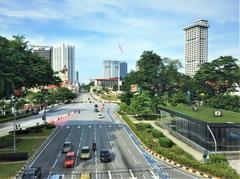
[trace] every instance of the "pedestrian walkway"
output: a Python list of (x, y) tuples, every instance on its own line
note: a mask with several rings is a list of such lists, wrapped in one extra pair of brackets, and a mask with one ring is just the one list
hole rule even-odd
[(160, 127), (161, 126), (156, 125), (156, 122), (155, 121), (145, 120), (146, 121), (140, 120), (142, 121), (136, 120), (136, 118), (134, 116), (130, 115), (128, 116), (130, 120), (134, 123), (144, 122), (145, 123), (149, 123), (155, 128), (160, 131), (168, 138), (174, 142), (175, 144), (186, 152), (190, 154), (197, 160), (201, 161), (203, 160), (202, 155), (204, 155), (200, 152), (194, 149), (188, 145), (178, 139), (174, 136), (169, 133), (168, 130), (165, 129)]

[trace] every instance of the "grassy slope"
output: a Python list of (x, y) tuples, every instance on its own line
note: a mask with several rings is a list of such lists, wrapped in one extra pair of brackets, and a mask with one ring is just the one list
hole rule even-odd
[(184, 104), (179, 104), (176, 106), (171, 106), (169, 105), (164, 107), (174, 111), (180, 112), (180, 113), (191, 116), (191, 117), (196, 118), (200, 120), (212, 123), (222, 123), (229, 122), (240, 123), (240, 113), (229, 111), (221, 110), (223, 114), (223, 116), (221, 117), (214, 117), (213, 114), (214, 109), (202, 106), (201, 106), (199, 111), (195, 112), (192, 110), (191, 106), (183, 105)]

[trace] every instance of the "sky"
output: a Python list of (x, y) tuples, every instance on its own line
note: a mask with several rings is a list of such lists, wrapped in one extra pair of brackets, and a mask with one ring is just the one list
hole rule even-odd
[[(26, 40), (32, 45), (57, 45), (63, 43), (75, 46), (75, 60), (76, 68), (79, 72), (79, 77), (81, 82), (88, 82), (88, 80), (103, 76), (103, 60), (122, 60), (127, 62), (129, 71), (132, 69), (135, 70), (135, 63), (140, 57), (144, 50), (150, 50), (162, 57), (167, 57), (173, 59), (179, 59), (184, 67), (184, 33), (183, 28), (200, 19), (205, 19), (209, 21), (208, 57), (209, 61), (225, 55), (230, 55), (236, 58), (240, 59), (239, 36), (239, 0), (33, 0), (0, 0), (0, 35), (5, 37), (10, 38), (14, 35), (25, 35)], [(119, 42), (123, 50), (123, 54), (119, 48)]]

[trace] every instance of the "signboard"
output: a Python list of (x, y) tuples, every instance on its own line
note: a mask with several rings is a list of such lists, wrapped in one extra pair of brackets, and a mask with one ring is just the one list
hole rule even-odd
[(137, 92), (138, 90), (138, 85), (136, 84), (132, 84), (131, 87), (131, 92)]

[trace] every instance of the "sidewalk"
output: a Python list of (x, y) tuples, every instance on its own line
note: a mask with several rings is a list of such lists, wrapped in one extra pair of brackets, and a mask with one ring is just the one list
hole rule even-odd
[(176, 145), (186, 152), (193, 156), (196, 160), (202, 161), (203, 158), (202, 157), (203, 154), (200, 152), (194, 149), (188, 145), (178, 139), (170, 134), (169, 133), (167, 130), (162, 128), (155, 124), (155, 121), (148, 121), (150, 120), (143, 121), (145, 120), (140, 121), (136, 120), (134, 116), (128, 115), (129, 119), (134, 123), (141, 123), (139, 122), (149, 123), (155, 128), (160, 131), (168, 138), (173, 141)]

